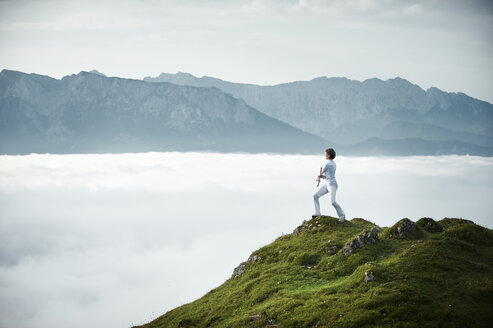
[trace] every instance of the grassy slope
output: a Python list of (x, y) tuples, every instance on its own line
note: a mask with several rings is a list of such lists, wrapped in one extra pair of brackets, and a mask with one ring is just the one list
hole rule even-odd
[[(457, 219), (445, 219), (438, 222), (427, 220), (439, 228), (444, 228), (442, 232), (428, 232), (419, 225), (426, 223), (423, 219), (418, 221), (418, 228), (411, 236), (399, 237), (396, 228), (400, 221), (392, 227), (380, 230), (378, 234), (380, 240), (374, 244), (364, 246), (349, 257), (343, 256), (341, 248), (356, 236), (376, 225), (361, 219), (354, 219), (349, 222), (339, 223), (335, 218), (323, 217), (305, 223), (305, 227), (321, 225), (318, 229), (304, 231), (299, 236), (287, 235), (280, 237), (272, 243), (254, 252), (261, 260), (247, 263), (246, 272), (239, 277), (230, 279), (198, 300), (175, 309), (141, 327), (367, 327), (490, 327), (493, 317), (493, 231), (474, 224), (470, 221)], [(368, 283), (364, 281), (365, 271), (372, 271), (376, 278)], [(334, 255), (330, 251), (332, 246), (337, 246), (338, 250)]]

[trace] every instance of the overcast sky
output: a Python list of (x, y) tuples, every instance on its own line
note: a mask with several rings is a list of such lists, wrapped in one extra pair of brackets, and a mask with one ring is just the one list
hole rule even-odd
[(274, 84), (299, 80), (307, 80), (320, 76), (342, 76), (358, 80), (376, 77), (383, 79), (402, 77), (424, 88), (434, 86), (448, 92), (461, 92), (493, 103), (493, 0), (439, 0), (405, 1), (383, 0), (113, 0), (109, 1), (15, 0), (0, 0), (0, 68), (43, 74), (58, 78), (84, 70), (96, 69), (108, 75), (137, 78), (181, 71), (199, 76), (206, 75), (236, 82), (263, 84)]

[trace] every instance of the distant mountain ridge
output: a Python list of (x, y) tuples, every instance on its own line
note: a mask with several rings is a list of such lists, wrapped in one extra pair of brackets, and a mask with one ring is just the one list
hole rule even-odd
[(362, 82), (341, 78), (318, 77), (310, 81), (301, 81), (270, 86), (233, 83), (210, 77), (199, 78), (187, 73), (168, 74), (163, 73), (156, 78), (146, 77), (144, 81), (155, 82), (165, 82), (203, 87), (216, 87), (246, 101), (249, 105), (275, 118), (344, 146), (350, 151), (369, 138), (388, 141), (406, 139), (410, 142), (417, 139), (433, 141), (428, 148), (439, 144), (438, 148), (447, 153), (454, 153), (454, 149), (465, 148), (474, 153), (491, 156), (493, 152), (493, 105), (470, 97), (462, 93), (447, 93), (433, 87), (426, 91), (404, 79), (397, 78), (384, 81), (374, 78)]
[(272, 86), (261, 86), (231, 83), (208, 77), (198, 78), (186, 73), (162, 74), (156, 79), (145, 77), (145, 81), (106, 76), (98, 71), (82, 72), (58, 80), (46, 76), (3, 70), (0, 74), (0, 154), (20, 154), (34, 152), (66, 153), (168, 151), (196, 151), (297, 153), (312, 154), (330, 146), (335, 147), (341, 155), (443, 155), (447, 154), (493, 156), (493, 105), (461, 94), (449, 94), (432, 87), (426, 91), (400, 78), (384, 81), (372, 79), (361, 82), (340, 78), (321, 78)]
[(247, 105), (244, 101), (235, 98), (215, 88), (201, 88), (164, 83), (155, 84), (137, 80), (109, 77), (97, 72), (81, 72), (76, 75), (67, 76), (59, 80), (44, 76), (4, 70), (0, 74), (0, 154), (18, 154), (34, 152), (66, 153), (168, 151), (197, 151), (204, 150), (238, 152), (316, 153), (328, 143), (324, 139), (302, 131), (268, 116)]

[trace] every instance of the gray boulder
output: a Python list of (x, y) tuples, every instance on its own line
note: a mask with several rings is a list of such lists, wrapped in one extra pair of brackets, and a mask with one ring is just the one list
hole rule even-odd
[(260, 261), (262, 259), (261, 257), (257, 255), (251, 254), (247, 260), (246, 262), (239, 263), (241, 264), (235, 268), (232, 275), (233, 278), (237, 278), (244, 274), (246, 272), (246, 268), (248, 263)]
[(444, 227), (438, 222), (437, 222), (431, 218), (429, 218), (423, 217), (415, 223), (426, 231), (432, 233), (439, 233), (443, 231)]
[(348, 257), (357, 249), (369, 244), (372, 244), (378, 241), (378, 237), (377, 233), (378, 229), (377, 227), (373, 227), (371, 230), (367, 231), (360, 235), (355, 238), (345, 245), (343, 249), (343, 254), (347, 257)]
[(234, 269), (232, 276), (233, 278), (237, 278), (244, 274), (246, 271), (246, 262), (241, 262), (239, 266)]
[(414, 231), (416, 230), (416, 225), (413, 221), (407, 220), (408, 221), (403, 221), (397, 228), (398, 234), (402, 237), (408, 235)]
[(365, 272), (365, 274), (364, 281), (366, 282), (373, 281), (375, 277), (373, 273), (374, 272), (369, 271), (367, 272)]
[(308, 229), (308, 223), (305, 219), (302, 224), (293, 230), (293, 234), (294, 236), (298, 236), (304, 231)]
[(407, 218), (403, 218), (392, 226), (386, 233), (389, 237), (394, 238), (412, 239), (416, 239), (421, 237), (423, 233), (416, 223), (412, 221)]
[(316, 220), (312, 220), (308, 221), (304, 220), (302, 224), (293, 230), (293, 234), (294, 236), (298, 236), (303, 232), (307, 230), (317, 230), (321, 228), (322, 226), (322, 224), (320, 220), (318, 219)]
[(251, 254), (247, 261), (247, 263), (259, 261), (262, 259), (261, 257), (253, 254)]
[(331, 255), (333, 255), (337, 253), (339, 249), (336, 245), (329, 247), (328, 253)]

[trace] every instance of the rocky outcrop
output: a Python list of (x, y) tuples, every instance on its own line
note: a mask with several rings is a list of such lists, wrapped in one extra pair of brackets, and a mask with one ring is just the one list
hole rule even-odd
[(412, 221), (408, 220), (403, 222), (397, 227), (398, 234), (402, 237), (408, 235), (414, 231), (416, 230), (416, 224)]
[(245, 273), (247, 268), (247, 264), (253, 262), (261, 261), (262, 258), (261, 257), (257, 255), (251, 254), (247, 260), (247, 261), (240, 263), (240, 265), (236, 267), (233, 271), (232, 277), (234, 278), (238, 278), (239, 277)]
[(340, 248), (336, 245), (332, 246), (330, 246), (327, 252), (328, 252), (329, 255), (333, 255), (337, 253), (339, 249)]
[(353, 253), (356, 249), (361, 248), (366, 245), (372, 244), (378, 241), (378, 234), (377, 236), (378, 228), (374, 226), (371, 230), (367, 231), (360, 235), (355, 238), (345, 245), (343, 249), (343, 254), (347, 257), (348, 257), (353, 254)]
[(444, 229), (443, 225), (442, 225), (431, 218), (422, 218), (415, 223), (426, 231), (432, 233), (439, 233), (443, 231)]
[(407, 218), (404, 218), (392, 226), (388, 231), (388, 236), (392, 238), (395, 237), (406, 238), (410, 238), (417, 237), (421, 233), (417, 227), (416, 223), (412, 221)]
[(375, 278), (374, 273), (370, 271), (369, 271), (365, 272), (365, 274), (364, 281), (366, 282), (373, 281)]
[(237, 278), (244, 274), (246, 271), (246, 262), (241, 262), (239, 266), (234, 269), (232, 276), (233, 278)]
[(317, 221), (310, 220), (312, 221), (308, 221), (304, 220), (302, 224), (293, 230), (293, 234), (294, 236), (298, 236), (303, 232), (307, 230), (315, 230), (320, 229), (322, 225), (320, 221), (316, 220)]

